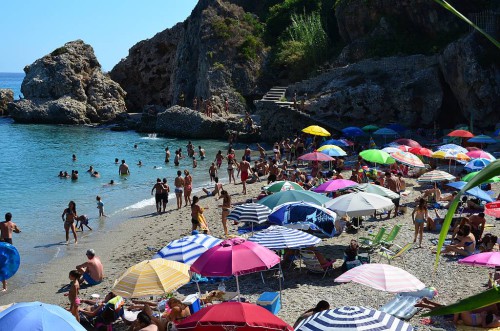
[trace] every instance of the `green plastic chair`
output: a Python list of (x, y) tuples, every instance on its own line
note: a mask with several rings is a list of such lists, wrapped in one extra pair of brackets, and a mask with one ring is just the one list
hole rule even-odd
[(382, 258), (386, 258), (389, 264), (391, 264), (392, 260), (393, 260), (400, 257), (402, 258), (404, 268), (406, 269), (405, 261), (403, 255), (414, 245), (411, 243), (409, 243), (402, 247), (395, 244), (394, 244), (398, 249), (399, 250), (395, 251), (388, 249), (384, 247), (380, 247), (380, 249), (378, 252), (379, 256), (380, 254), (379, 263)]
[(360, 237), (359, 240), (361, 247), (373, 249), (381, 245), (381, 242), (384, 236), (386, 231), (386, 227), (381, 227), (376, 235), (369, 237)]
[(381, 240), (381, 244), (384, 246), (389, 247), (393, 245), (394, 241), (399, 233), (402, 227), (402, 225), (400, 224), (398, 224), (394, 226), (387, 236), (386, 236)]

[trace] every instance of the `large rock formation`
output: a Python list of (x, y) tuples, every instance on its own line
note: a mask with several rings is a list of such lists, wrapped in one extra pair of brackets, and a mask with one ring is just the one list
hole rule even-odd
[(7, 112), (8, 104), (14, 101), (14, 92), (10, 89), (0, 89), (0, 116), (7, 115)]
[(124, 97), (125, 93), (119, 85), (103, 73), (91, 46), (80, 40), (66, 43), (66, 44), (40, 59), (36, 60), (32, 65), (26, 66), (24, 70), (26, 74), (22, 84), (21, 90), (25, 98), (10, 104), (9, 108), (10, 114), (16, 121), (23, 122), (63, 124), (78, 124), (101, 123), (115, 119), (117, 115), (126, 112)]

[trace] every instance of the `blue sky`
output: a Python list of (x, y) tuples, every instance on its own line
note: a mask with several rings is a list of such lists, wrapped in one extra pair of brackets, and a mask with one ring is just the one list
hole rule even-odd
[(105, 71), (111, 70), (114, 65), (128, 55), (128, 49), (141, 40), (149, 38), (161, 31), (172, 26), (178, 22), (184, 21), (191, 12), (197, 2), (196, 0), (87, 0), (83, 1), (75, 0), (7, 0), (1, 4), (0, 32), (1, 30), (0, 72), (22, 72), (25, 65), (29, 64), (67, 42), (72, 40), (81, 39), (92, 46), (100, 63)]

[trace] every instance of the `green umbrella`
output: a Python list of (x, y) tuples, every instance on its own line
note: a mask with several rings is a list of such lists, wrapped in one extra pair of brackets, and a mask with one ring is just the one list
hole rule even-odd
[(373, 163), (380, 164), (391, 164), (395, 163), (395, 160), (387, 153), (381, 150), (375, 149), (367, 149), (358, 154), (365, 160)]
[[(480, 171), (476, 171), (468, 174), (462, 178), (462, 181), (467, 182), (468, 182), (477, 175)], [(493, 183), (500, 182), (500, 178), (499, 176), (495, 176), (484, 182), (485, 183)]]
[(275, 192), (294, 190), (303, 190), (303, 188), (298, 184), (294, 182), (286, 181), (279, 181), (275, 182), (270, 185), (264, 187), (265, 190), (270, 192), (277, 193)]
[(379, 127), (375, 125), (371, 124), (369, 125), (367, 125), (362, 128), (363, 131), (368, 132), (373, 132), (379, 129)]
[(297, 202), (301, 201), (308, 202), (322, 206), (326, 202), (332, 200), (325, 196), (311, 191), (301, 190), (303, 191), (295, 190), (288, 191), (283, 191), (275, 193), (260, 200), (257, 203), (264, 205), (272, 209), (284, 203), (291, 202)]

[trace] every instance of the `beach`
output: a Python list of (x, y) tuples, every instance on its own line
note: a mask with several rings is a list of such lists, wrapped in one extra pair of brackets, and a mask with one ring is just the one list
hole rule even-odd
[[(129, 267), (144, 260), (151, 258), (153, 254), (171, 241), (191, 233), (190, 208), (175, 209), (175, 200), (170, 199), (166, 214), (155, 214), (153, 206), (143, 209), (141, 215), (131, 218), (120, 224), (117, 228), (97, 234), (91, 247), (84, 238), (76, 245), (70, 243), (67, 256), (56, 260), (41, 268), (39, 272), (33, 275), (31, 283), (21, 288), (10, 288), (7, 294), (0, 294), (0, 304), (36, 300), (68, 307), (68, 301), (64, 294), (67, 290), (69, 271), (86, 260), (85, 251), (90, 248), (94, 249), (103, 262), (106, 278), (101, 284), (89, 288), (82, 287), (80, 298), (90, 299), (91, 294), (96, 293), (103, 297), (111, 290), (114, 281)], [(283, 269), (284, 277), (282, 296), (282, 309), (277, 315), (292, 325), (302, 312), (315, 306), (319, 300), (327, 300), (333, 308), (346, 305), (364, 306), (377, 308), (391, 300), (396, 294), (385, 293), (356, 283), (338, 284), (333, 280), (342, 273), (338, 268), (325, 277), (284, 265)], [(488, 279), (488, 269), (484, 268), (461, 265), (457, 263), (458, 257), (442, 256), (436, 273), (433, 272), (435, 256), (432, 252), (433, 246), (430, 240), (438, 237), (438, 233), (424, 232), (423, 248), (413, 248), (404, 255), (406, 269), (427, 285), (437, 289), (438, 293), (435, 301), (448, 304), (485, 290)], [(395, 242), (401, 246), (413, 241), (414, 227), (411, 220), (411, 212), (414, 206), (413, 202), (420, 192), (413, 188), (419, 186), (414, 179), (406, 179), (408, 195), (402, 197), (402, 204), (409, 207), (404, 215), (389, 219), (363, 223), (364, 228), (357, 234), (344, 233), (333, 238), (323, 239), (318, 248), (327, 258), (338, 259), (333, 266), (341, 267), (343, 252), (351, 240), (365, 236), (369, 232), (375, 233), (383, 225), (390, 230), (394, 224), (404, 225)], [(273, 271), (264, 272), (265, 285), (259, 273), (240, 276), (241, 295), (249, 302), (256, 302), (261, 293), (268, 291), (276, 292), (280, 289), (277, 276)], [(222, 200), (217, 201), (213, 196), (201, 199), (199, 205), (206, 208), (205, 215), (209, 223), (211, 234), (217, 237), (223, 237), (220, 205)], [(257, 196), (265, 182), (248, 185), (248, 195), (241, 195), (242, 185), (224, 184), (224, 188), (231, 194), (233, 204), (243, 202), (248, 198)], [(456, 326), (438, 317), (431, 326), (454, 330)], [(196, 291), (195, 285), (186, 285), (179, 289), (176, 295), (181, 298)], [(485, 233), (500, 234), (495, 224), (495, 220), (487, 216), (487, 223), (494, 226), (486, 228)], [(408, 322), (423, 329), (429, 328), (421, 323), (422, 318), (417, 314)], [(200, 284), (202, 293), (217, 289), (217, 284)], [(236, 291), (234, 279), (226, 282), (227, 291)], [(376, 252), (370, 255), (372, 262), (379, 262), (379, 257)], [(403, 268), (402, 259), (395, 259), (393, 265)], [(230, 234), (236, 235), (236, 227), (228, 223)], [(442, 217), (446, 210), (440, 210)]]

